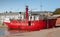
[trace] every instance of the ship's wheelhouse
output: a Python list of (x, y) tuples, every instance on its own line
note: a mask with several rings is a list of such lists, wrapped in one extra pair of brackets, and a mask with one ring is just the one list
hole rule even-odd
[[(31, 15), (33, 16), (29, 15), (28, 18), (29, 22), (31, 19), (32, 21), (35, 20), (39, 20), (40, 18), (40, 16), (38, 15)], [(23, 20), (25, 20), (26, 19), (24, 15), (19, 14), (19, 15), (18, 19)]]

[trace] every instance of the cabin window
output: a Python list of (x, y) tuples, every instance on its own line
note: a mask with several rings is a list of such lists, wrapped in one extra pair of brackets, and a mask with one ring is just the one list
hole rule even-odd
[(23, 21), (24, 17), (23, 14), (21, 17), (23, 18), (21, 18)]
[(30, 21), (32, 17), (30, 15), (29, 17), (29, 21)]
[(39, 16), (29, 16), (29, 20), (39, 20)]
[(34, 16), (32, 16), (32, 20), (34, 20)]
[(29, 16), (29, 20), (34, 20), (34, 16)]
[(39, 20), (39, 16), (35, 16), (35, 20)]
[(35, 21), (35, 17), (34, 15), (34, 19)]
[(19, 15), (18, 19), (23, 20), (24, 19), (24, 15)]

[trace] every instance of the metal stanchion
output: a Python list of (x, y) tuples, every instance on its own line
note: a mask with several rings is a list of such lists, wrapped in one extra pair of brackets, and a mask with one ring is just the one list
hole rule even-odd
[(47, 21), (47, 28), (49, 28), (49, 25), (48, 21), (49, 23), (48, 17), (46, 21)]

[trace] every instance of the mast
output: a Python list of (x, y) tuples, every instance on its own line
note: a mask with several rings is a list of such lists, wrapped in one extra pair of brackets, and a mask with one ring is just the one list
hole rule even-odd
[(40, 9), (41, 8), (40, 10), (43, 11), (42, 7), (43, 9), (42, 0), (41, 1)]
[(28, 6), (26, 6), (26, 17), (25, 15), (27, 21), (28, 19)]

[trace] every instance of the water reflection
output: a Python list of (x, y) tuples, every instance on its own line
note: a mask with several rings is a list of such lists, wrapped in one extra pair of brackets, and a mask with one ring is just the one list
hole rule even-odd
[(0, 35), (4, 35), (5, 29), (1, 28), (0, 29)]

